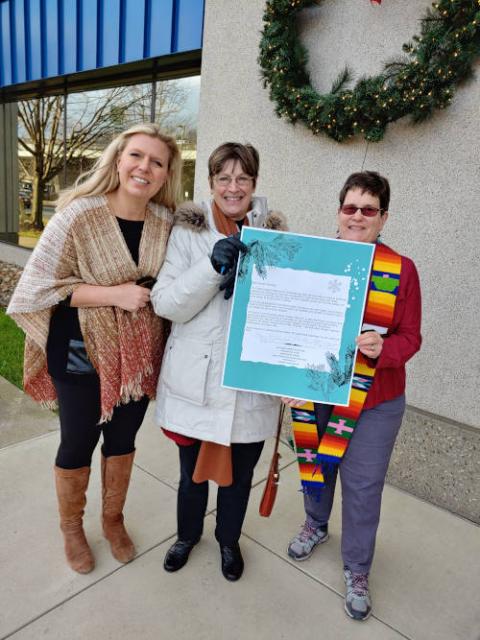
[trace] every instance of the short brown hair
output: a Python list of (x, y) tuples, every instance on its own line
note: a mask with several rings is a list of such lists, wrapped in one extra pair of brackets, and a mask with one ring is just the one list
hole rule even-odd
[(373, 171), (363, 171), (351, 174), (347, 179), (340, 192), (339, 197), (340, 206), (343, 205), (347, 192), (352, 189), (358, 188), (362, 190), (362, 193), (367, 192), (374, 196), (378, 196), (380, 203), (380, 208), (383, 212), (388, 210), (390, 198), (390, 188), (388, 180), (377, 172)]
[(255, 187), (258, 176), (259, 168), (259, 155), (257, 149), (251, 144), (244, 144), (233, 142), (228, 142), (221, 145), (214, 150), (210, 156), (208, 161), (209, 181), (212, 182), (213, 177), (222, 171), (225, 164), (231, 160), (239, 162), (244, 172), (248, 175), (253, 178), (253, 183)]

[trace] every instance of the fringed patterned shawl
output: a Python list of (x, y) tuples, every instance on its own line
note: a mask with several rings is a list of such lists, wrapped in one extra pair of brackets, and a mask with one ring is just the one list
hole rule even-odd
[[(56, 404), (56, 392), (47, 370), (46, 347), (51, 316), (56, 305), (67, 297), (81, 284), (112, 286), (131, 281), (147, 275), (156, 277), (163, 262), (173, 217), (169, 210), (153, 203), (148, 204), (139, 251), (138, 267), (131, 256), (119, 226), (105, 196), (95, 196), (75, 200), (64, 210), (53, 216), (46, 227), (24, 271), (6, 311), (26, 333), (24, 372), (24, 388), (34, 399), (53, 408)], [(88, 355), (100, 378), (101, 396), (101, 422), (109, 420), (116, 405), (146, 396), (154, 397), (165, 342), (163, 320), (155, 315), (150, 304), (134, 313), (114, 307), (78, 308), (79, 320)]]

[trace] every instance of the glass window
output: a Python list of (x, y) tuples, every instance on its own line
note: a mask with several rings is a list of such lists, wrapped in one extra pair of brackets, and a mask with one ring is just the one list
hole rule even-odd
[(33, 247), (49, 219), (53, 214), (56, 199), (60, 190), (70, 185), (84, 172), (90, 169), (108, 143), (120, 132), (138, 122), (155, 121), (168, 133), (176, 137), (184, 164), (182, 197), (190, 200), (193, 196), (196, 153), (196, 127), (198, 112), (200, 76), (185, 78), (82, 92), (73, 93), (63, 96), (42, 97), (18, 103), (19, 223), (18, 243), (22, 246)]
[(155, 111), (154, 118), (164, 130), (175, 136), (181, 152), (183, 163), (182, 197), (186, 200), (193, 198), (196, 153), (197, 127), (200, 85), (200, 76), (158, 82), (156, 84)]
[(18, 102), (18, 150), (19, 172), (19, 245), (29, 247), (33, 247), (53, 211), (53, 205), (59, 189), (58, 176), (64, 165), (63, 142), (63, 126), (64, 96), (53, 96)]

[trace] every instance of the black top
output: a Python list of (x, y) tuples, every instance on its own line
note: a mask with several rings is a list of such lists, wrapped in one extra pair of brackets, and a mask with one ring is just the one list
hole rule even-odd
[[(69, 346), (71, 340), (83, 341), (78, 315), (78, 309), (70, 306), (71, 295), (55, 308), (51, 319), (47, 344), (47, 362), (49, 374), (55, 378), (72, 380), (72, 375), (80, 382), (87, 382), (96, 377), (96, 373), (90, 374), (77, 375), (67, 372), (67, 365)], [(143, 221), (134, 221), (116, 218), (130, 253), (134, 261), (138, 266), (140, 241), (143, 229)]]
[(135, 263), (138, 265), (139, 257), (139, 251), (140, 243), (144, 222), (142, 221), (135, 221), (123, 219), (116, 217), (117, 221), (119, 225), (131, 255)]

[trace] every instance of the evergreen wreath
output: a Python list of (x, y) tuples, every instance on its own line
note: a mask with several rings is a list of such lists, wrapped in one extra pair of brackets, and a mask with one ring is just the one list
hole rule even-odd
[(451, 103), (457, 85), (472, 76), (472, 63), (480, 54), (480, 0), (440, 0), (434, 3), (421, 20), (421, 32), (403, 45), (404, 57), (387, 63), (379, 75), (360, 79), (352, 89), (347, 88), (353, 73), (346, 67), (334, 82), (330, 93), (321, 95), (312, 87), (306, 67), (309, 55), (297, 36), (296, 15), (303, 9), (320, 4), (321, 0), (269, 0), (266, 5), (259, 58), (265, 88), (270, 85), (270, 97), (276, 104), (276, 114), (292, 123), (302, 121), (314, 134), (325, 133), (340, 143), (361, 133), (367, 141), (377, 142), (383, 138), (388, 123), (409, 115), (415, 124), (431, 117), (436, 109), (443, 109)]

